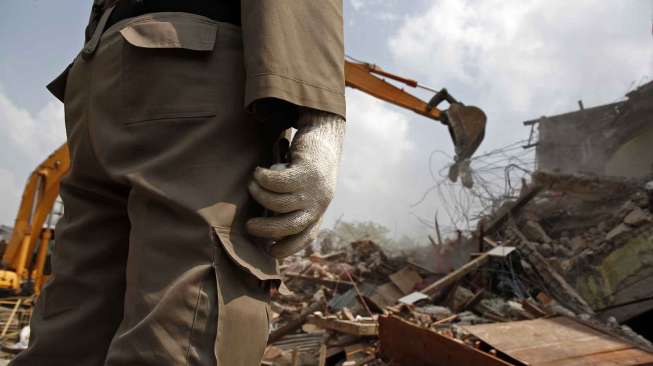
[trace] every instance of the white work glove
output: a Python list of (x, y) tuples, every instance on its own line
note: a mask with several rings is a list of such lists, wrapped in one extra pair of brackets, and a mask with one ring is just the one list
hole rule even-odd
[(256, 201), (269, 210), (279, 214), (275, 216), (251, 218), (247, 223), (247, 230), (252, 235), (274, 241), (268, 249), (272, 256), (281, 258), (294, 254), (309, 245), (317, 236), (321, 218), (334, 196), (338, 169), (345, 130), (345, 120), (338, 115), (314, 110), (304, 110), (300, 114), (297, 124), (297, 130), (290, 148), (290, 164), (286, 166), (275, 165), (270, 169), (258, 167), (254, 173), (254, 179), (248, 187), (251, 194)]

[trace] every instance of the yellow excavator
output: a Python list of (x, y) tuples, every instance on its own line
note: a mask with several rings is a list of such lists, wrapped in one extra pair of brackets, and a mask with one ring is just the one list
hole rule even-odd
[[(62, 145), (33, 171), (28, 180), (24, 190), (11, 236), (5, 248), (0, 266), (0, 293), (12, 295), (24, 295), (39, 294), (47, 276), (46, 270), (49, 253), (49, 243), (55, 237), (52, 225), (46, 224), (51, 217), (52, 209), (58, 197), (61, 178), (68, 172), (70, 161), (67, 145)], [(454, 181), (457, 177), (459, 164), (468, 160), (483, 140), (486, 121), (486, 115), (477, 107), (463, 105), (454, 98), (444, 89), (436, 91), (413, 80), (389, 73), (375, 65), (364, 62), (345, 60), (345, 77), (347, 86), (360, 90), (372, 96), (445, 124), (448, 128), (455, 147), (456, 157), (449, 175)], [(430, 101), (426, 102), (384, 79), (389, 79), (409, 87), (426, 89), (434, 93)], [(447, 101), (450, 109), (444, 111), (438, 108), (441, 103)]]
[(67, 145), (62, 145), (32, 172), (24, 189), (12, 233), (4, 250), (0, 272), (0, 292), (14, 294), (29, 294), (33, 292), (38, 294), (45, 280), (45, 271), (48, 254), (49, 243), (55, 234), (52, 225), (45, 225), (51, 215), (52, 209), (59, 195), (59, 188), (61, 179), (69, 169), (70, 163)]

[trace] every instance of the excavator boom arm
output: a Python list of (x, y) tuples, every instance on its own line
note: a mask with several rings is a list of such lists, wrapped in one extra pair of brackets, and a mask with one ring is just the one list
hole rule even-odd
[(390, 83), (372, 74), (377, 73), (394, 79), (414, 87), (418, 84), (410, 79), (401, 78), (379, 70), (372, 65), (361, 63), (355, 63), (345, 60), (345, 76), (346, 86), (358, 89), (368, 94), (387, 102), (412, 111), (423, 116), (436, 120), (443, 121), (443, 114), (438, 108), (432, 107), (426, 102)]
[[(457, 180), (459, 162), (466, 161), (472, 156), (484, 138), (486, 119), (485, 113), (481, 109), (471, 106), (465, 106), (454, 98), (444, 89), (438, 92), (420, 85), (414, 80), (387, 72), (375, 65), (361, 62), (352, 62), (345, 59), (345, 81), (347, 86), (358, 89), (377, 98), (404, 108), (431, 119), (439, 121), (447, 126), (455, 147), (456, 163), (450, 176), (453, 181)], [(430, 101), (426, 102), (381, 78), (382, 77), (390, 79), (411, 87), (421, 87), (436, 93)], [(443, 101), (447, 101), (450, 108), (444, 112), (436, 107)], [(465, 185), (471, 188), (471, 183), (467, 181)]]

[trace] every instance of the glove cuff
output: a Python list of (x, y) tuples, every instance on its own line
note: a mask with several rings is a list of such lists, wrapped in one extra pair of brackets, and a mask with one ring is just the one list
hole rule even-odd
[(319, 110), (306, 108), (302, 108), (299, 114), (299, 117), (296, 122), (294, 128), (300, 129), (310, 127), (315, 127), (326, 124), (330, 124), (334, 123), (339, 124), (346, 122), (341, 116), (332, 113)]

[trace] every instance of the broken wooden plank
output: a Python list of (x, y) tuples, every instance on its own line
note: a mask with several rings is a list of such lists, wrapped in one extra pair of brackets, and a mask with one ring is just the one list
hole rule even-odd
[(460, 311), (466, 311), (466, 310), (474, 307), (482, 300), (485, 295), (485, 289), (481, 289), (476, 292), (473, 297), (472, 297), (461, 307)]
[(505, 207), (499, 214), (495, 215), (491, 221), (484, 229), (485, 236), (493, 233), (510, 217), (516, 213), (522, 208), (543, 190), (543, 187), (539, 185), (532, 185), (526, 189), (514, 203), (509, 207)]
[(483, 241), (486, 243), (490, 244), (493, 248), (499, 246), (500, 244), (493, 240), (487, 237), (483, 237)]
[(422, 277), (412, 268), (408, 267), (405, 267), (399, 271), (394, 273), (389, 276), (390, 280), (397, 286), (404, 295), (410, 294), (414, 290), (415, 286), (423, 281)]
[(318, 366), (326, 366), (327, 347), (325, 343), (323, 342), (320, 346), (319, 357)]
[(524, 309), (531, 314), (536, 317), (544, 317), (548, 315), (547, 313), (536, 304), (534, 302), (527, 300), (529, 299), (523, 299), (521, 303)]
[(456, 320), (459, 316), (458, 314), (454, 314), (450, 316), (440, 320), (436, 321), (431, 324), (432, 327), (447, 323)]
[(416, 326), (394, 316), (384, 316), (379, 319), (379, 333), (381, 344), (381, 355), (386, 360), (391, 360), (400, 365), (423, 366), (441, 366), (464, 365), (487, 366), (512, 366), (511, 364), (467, 345), (459, 341), (439, 334), (430, 330)]
[(378, 323), (375, 321), (357, 321), (341, 320), (334, 317), (325, 317), (317, 315), (310, 315), (307, 319), (308, 323), (312, 324), (324, 329), (333, 330), (342, 333), (358, 336), (374, 336), (378, 335)]
[(486, 263), (490, 257), (490, 253), (485, 253), (476, 258), (432, 284), (431, 284), (420, 291), (432, 298), (436, 297), (441, 291), (456, 283), (466, 275), (474, 271)]
[(535, 244), (529, 241), (519, 229), (512, 218), (509, 222), (511, 231), (520, 239), (520, 245), (527, 249), (529, 253), (527, 261), (537, 269), (538, 273), (546, 282), (553, 295), (557, 292), (556, 300), (577, 313), (586, 313), (591, 315), (595, 313), (590, 306), (566, 280), (561, 274), (556, 271), (538, 251)]
[(399, 288), (391, 282), (389, 282), (377, 287), (374, 293), (367, 298), (377, 307), (382, 310), (389, 306), (396, 304), (399, 299), (403, 297), (403, 295)]
[(22, 302), (22, 299), (18, 299), (3, 329), (1, 335), (0, 333), (0, 338), (5, 337), (12, 323), (14, 318), (20, 307)]
[(270, 333), (270, 335), (268, 338), (268, 344), (271, 344), (282, 338), (286, 335), (298, 329), (305, 323), (308, 316), (322, 307), (323, 303), (319, 302), (315, 302), (307, 308), (303, 310), (297, 318), (290, 321), (282, 327)]

